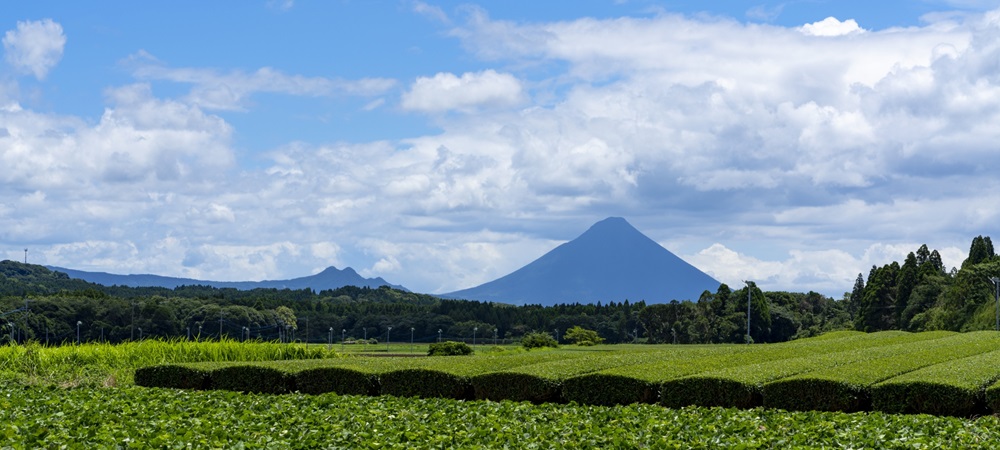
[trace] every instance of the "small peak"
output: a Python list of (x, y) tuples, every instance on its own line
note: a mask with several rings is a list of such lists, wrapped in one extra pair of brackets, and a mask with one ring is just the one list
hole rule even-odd
[(590, 229), (591, 231), (600, 230), (610, 231), (623, 230), (631, 230), (635, 228), (622, 217), (609, 217), (592, 225)]

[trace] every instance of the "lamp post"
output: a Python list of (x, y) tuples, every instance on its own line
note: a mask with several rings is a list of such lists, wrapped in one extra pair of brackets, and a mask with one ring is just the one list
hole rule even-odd
[(329, 328), (328, 346), (328, 350), (331, 350), (332, 348), (332, 344), (333, 334), (334, 328), (332, 327)]
[(386, 342), (387, 354), (389, 351), (390, 336), (391, 334), (392, 326), (389, 326), (387, 329), (387, 335)]
[(413, 327), (412, 326), (410, 330), (411, 332), (411, 354), (414, 350), (414, 334), (415, 328)]
[(632, 341), (637, 342), (638, 338), (638, 332), (637, 328), (634, 328), (633, 331), (634, 340)]
[(77, 343), (78, 345), (81, 343), (80, 332), (80, 328), (82, 324), (82, 321), (78, 321), (77, 324)]
[(742, 281), (747, 285), (747, 328), (745, 340), (749, 345), (751, 337), (750, 331), (751, 309), (752, 289), (751, 285), (751, 281), (746, 280)]
[(442, 329), (439, 329), (438, 332), (439, 336), (438, 341), (439, 344), (442, 340)]
[(342, 329), (342, 352), (346, 351), (345, 350), (346, 336), (346, 329)]
[(557, 327), (554, 331), (555, 338), (557, 345), (559, 342), (559, 331)]
[(473, 346), (475, 346), (476, 342), (476, 336), (478, 329), (478, 327), (474, 327), (473, 332)]
[(198, 333), (197, 337), (199, 341), (200, 340), (200, 336), (202, 332), (202, 325), (203, 324), (199, 323), (198, 328)]
[(494, 336), (494, 346), (497, 346), (498, 328), (494, 328), (493, 332)]
[(247, 327), (245, 326), (243, 326), (241, 332), (241, 340), (245, 341), (247, 340), (249, 336), (249, 332)]
[(139, 337), (140, 342), (142, 339), (142, 328), (140, 327), (138, 327)]
[(995, 277), (991, 277), (990, 280), (994, 283), (995, 287), (996, 311), (996, 330), (1000, 332), (1000, 278)]

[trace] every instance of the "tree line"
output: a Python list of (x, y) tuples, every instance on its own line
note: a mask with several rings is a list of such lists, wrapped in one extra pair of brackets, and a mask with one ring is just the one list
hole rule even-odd
[(972, 241), (968, 255), (959, 268), (946, 269), (937, 250), (930, 251), (925, 244), (907, 255), (902, 264), (895, 261), (880, 267), (874, 265), (866, 278), (860, 273), (846, 301), (855, 328), (862, 331), (897, 330), (916, 331), (935, 330), (972, 331), (998, 328), (1000, 314), (997, 309), (995, 280), (1000, 279), (1000, 262), (989, 236), (977, 236)]
[[(0, 343), (32, 340), (50, 344), (89, 341), (119, 342), (151, 338), (212, 339), (216, 338), (322, 342), (334, 342), (363, 340), (432, 342), (442, 339), (489, 342), (495, 339), (517, 339), (531, 332), (546, 332), (564, 341), (566, 331), (576, 327), (594, 331), (607, 343), (641, 342), (669, 343), (778, 342), (851, 326), (850, 317), (842, 303), (816, 293), (764, 292), (753, 285), (733, 291), (723, 283), (714, 294), (707, 291), (697, 300), (648, 305), (643, 301), (613, 301), (590, 304), (533, 305), (515, 306), (499, 303), (446, 299), (388, 288), (346, 287), (324, 291), (258, 288), (250, 290), (204, 286), (181, 286), (176, 288), (104, 286), (75, 279), (41, 266), (3, 260), (0, 264)], [(746, 302), (751, 302), (750, 335), (746, 333)]]

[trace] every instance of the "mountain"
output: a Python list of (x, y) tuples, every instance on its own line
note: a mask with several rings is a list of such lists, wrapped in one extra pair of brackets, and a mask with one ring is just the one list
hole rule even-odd
[(623, 218), (613, 217), (598, 222), (577, 238), (561, 245), (529, 264), (506, 276), (479, 286), (442, 295), (441, 297), (520, 304), (539, 304), (547, 306), (562, 303), (586, 303), (630, 300), (634, 301), (645, 300), (647, 304), (668, 302), (672, 300), (697, 300), (704, 290), (716, 291), (721, 283), (684, 261), (637, 230)]
[(384, 285), (406, 291), (404, 287), (390, 284), (381, 278), (365, 278), (349, 267), (341, 270), (331, 266), (319, 273), (314, 275), (286, 280), (242, 281), (237, 282), (211, 281), (160, 276), (147, 274), (127, 275), (122, 275), (99, 272), (91, 272), (48, 266), (50, 270), (64, 272), (72, 278), (80, 279), (90, 282), (107, 286), (117, 285), (135, 287), (163, 287), (172, 289), (184, 285), (201, 285), (222, 288), (233, 288), (244, 290), (259, 288), (294, 289), (292, 290), (310, 288), (317, 292), (328, 289), (334, 289), (345, 286), (352, 286), (376, 288)]

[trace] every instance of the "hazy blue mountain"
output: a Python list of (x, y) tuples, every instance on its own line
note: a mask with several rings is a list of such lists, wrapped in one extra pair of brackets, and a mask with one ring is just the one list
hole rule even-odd
[(562, 303), (590, 303), (627, 300), (634, 301), (645, 300), (648, 304), (668, 302), (672, 300), (697, 300), (704, 290), (715, 292), (720, 285), (718, 281), (689, 264), (638, 231), (623, 218), (612, 217), (598, 222), (576, 239), (561, 245), (513, 273), (479, 286), (442, 295), (442, 297), (521, 304), (541, 304), (547, 306)]
[(286, 280), (244, 281), (235, 282), (211, 281), (170, 277), (146, 274), (128, 275), (122, 275), (99, 272), (89, 272), (50, 266), (48, 269), (66, 273), (71, 277), (107, 286), (117, 285), (135, 287), (163, 287), (172, 289), (178, 286), (187, 285), (205, 285), (220, 288), (234, 288), (242, 290), (248, 290), (257, 288), (298, 289), (311, 288), (317, 292), (327, 289), (334, 289), (345, 286), (352, 286), (376, 288), (385, 285), (398, 289), (405, 290), (402, 286), (393, 285), (380, 278), (365, 278), (349, 267), (341, 270), (334, 267), (330, 267), (315, 275)]

